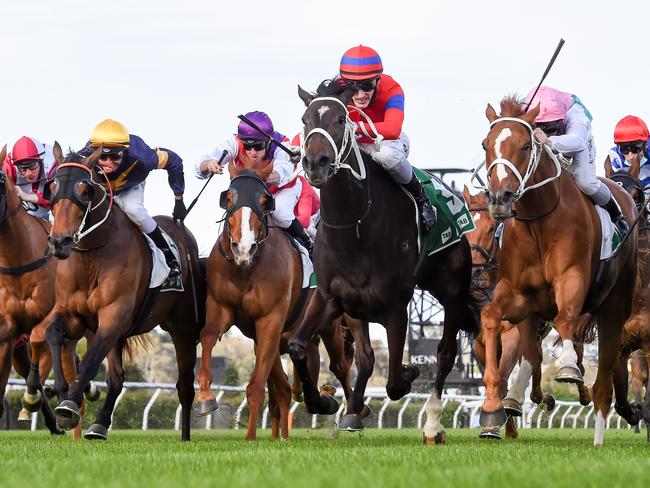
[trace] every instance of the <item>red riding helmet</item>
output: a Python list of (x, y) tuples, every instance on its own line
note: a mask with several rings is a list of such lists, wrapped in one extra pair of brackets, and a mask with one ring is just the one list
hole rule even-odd
[(614, 141), (616, 144), (620, 143), (640, 141), (646, 142), (650, 136), (649, 130), (646, 124), (643, 120), (635, 116), (627, 115), (616, 124), (614, 132)]
[(377, 77), (383, 73), (383, 65), (380, 57), (375, 50), (366, 46), (360, 45), (347, 50), (343, 55), (340, 62), (340, 74), (343, 79), (350, 80), (365, 80)]
[(23, 136), (13, 146), (10, 158), (12, 164), (19, 165), (26, 162), (38, 160), (38, 161), (42, 161), (45, 150), (44, 146), (37, 139)]

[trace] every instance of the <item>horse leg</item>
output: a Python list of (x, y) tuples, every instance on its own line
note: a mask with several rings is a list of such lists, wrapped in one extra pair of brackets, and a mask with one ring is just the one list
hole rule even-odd
[(196, 362), (196, 344), (194, 338), (181, 332), (177, 332), (171, 336), (175, 347), (178, 372), (178, 379), (176, 384), (179, 400), (182, 408), (181, 413), (181, 437), (182, 441), (190, 441), (191, 414), (192, 404), (194, 400), (194, 369)]
[(326, 303), (318, 289), (312, 296), (307, 307), (304, 320), (294, 335), (289, 339), (288, 344), (289, 353), (294, 366), (294, 370), (298, 375), (303, 390), (305, 405), (309, 413), (330, 415), (336, 413), (339, 407), (337, 401), (328, 395), (321, 395), (312, 378), (308, 364), (308, 351), (312, 340), (315, 335), (331, 326), (333, 319), (340, 315), (339, 309), (331, 300)]
[[(269, 412), (272, 418), (272, 437), (276, 439), (280, 438), (284, 440), (288, 439), (289, 433), (289, 414), (291, 398), (291, 388), (288, 382), (288, 379), (282, 367), (280, 356), (278, 354), (273, 363), (269, 378)], [(273, 399), (270, 397), (273, 392)]]
[(350, 431), (359, 431), (365, 428), (362, 421), (367, 407), (364, 403), (365, 390), (369, 379), (372, 374), (374, 367), (374, 352), (372, 348), (369, 333), (369, 326), (367, 321), (354, 320), (350, 324), (351, 330), (355, 343), (355, 362), (357, 370), (357, 376), (354, 387), (348, 401), (346, 414), (340, 420), (338, 429)]
[(245, 440), (256, 440), (257, 420), (262, 409), (265, 395), (265, 385), (268, 380), (274, 362), (279, 353), (279, 348), (281, 328), (284, 322), (282, 314), (272, 313), (256, 320), (255, 327), (256, 346), (255, 351), (256, 360), (251, 379), (246, 389), (246, 393), (249, 411), (248, 426)]
[(209, 294), (206, 301), (206, 322), (200, 334), (201, 350), (202, 348), (200, 367), (198, 373), (198, 381), (200, 389), (197, 399), (197, 403), (193, 409), (193, 413), (198, 416), (203, 416), (210, 415), (218, 409), (218, 405), (214, 396), (211, 391), (212, 378), (211, 367), (212, 350), (221, 336), (232, 324), (234, 320), (234, 315), (232, 310), (220, 304)]
[[(646, 425), (647, 435), (647, 440), (650, 444), (650, 356), (646, 356), (646, 367), (645, 371), (646, 377), (646, 383), (645, 400), (642, 409), (643, 419)], [(648, 354), (648, 352), (645, 353)]]
[[(585, 406), (591, 404), (591, 393), (588, 387), (583, 383), (581, 384), (577, 384), (577, 386), (579, 397), (579, 401), (581, 405)], [(577, 357), (577, 365), (584, 377), (585, 372), (584, 363), (583, 365), (584, 357), (584, 343), (574, 342), (574, 347)]]
[[(321, 333), (322, 340), (329, 357), (330, 363), (329, 368), (341, 384), (347, 402), (352, 394), (351, 369), (354, 351), (349, 346), (346, 342), (346, 336), (343, 323), (344, 318), (339, 318), (333, 327)], [(353, 321), (358, 319), (352, 319), (348, 317), (345, 321)], [(360, 323), (357, 326), (361, 327), (361, 321), (357, 321)]]
[(59, 315), (55, 315), (54, 319), (47, 327), (45, 334), (45, 338), (49, 347), (52, 359), (52, 365), (54, 370), (55, 378), (54, 386), (60, 401), (67, 399), (69, 384), (65, 376), (62, 355), (62, 350), (65, 340), (65, 330), (63, 321), (63, 317)]
[(9, 377), (13, 360), (13, 338), (8, 337), (1, 341), (0, 342), (0, 418), (3, 414), (4, 410), (4, 403), (6, 387)]
[(107, 355), (108, 364), (107, 375), (107, 389), (103, 405), (96, 417), (95, 423), (90, 425), (84, 437), (90, 440), (106, 440), (108, 436), (108, 430), (111, 424), (116, 400), (123, 388), (124, 377), (123, 360), (123, 344), (119, 342)]
[(558, 311), (555, 320), (555, 327), (562, 340), (562, 351), (559, 358), (560, 366), (555, 378), (558, 382), (579, 384), (584, 383), (583, 375), (577, 364), (578, 358), (574, 346), (574, 339), (582, 306), (586, 293), (582, 276), (577, 273), (565, 273), (555, 284), (555, 294)]

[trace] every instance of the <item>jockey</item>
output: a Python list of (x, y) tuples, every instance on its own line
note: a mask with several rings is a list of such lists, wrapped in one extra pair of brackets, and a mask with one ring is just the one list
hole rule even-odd
[(548, 87), (542, 86), (532, 101), (534, 89), (530, 91), (525, 100), (531, 107), (540, 104), (540, 111), (535, 120), (536, 126), (534, 133), (536, 140), (540, 143), (549, 145), (553, 151), (561, 153), (565, 156), (573, 158), (573, 163), (568, 171), (573, 177), (579, 189), (595, 203), (607, 211), (622, 237), (629, 231), (627, 222), (609, 188), (596, 177), (595, 158), (595, 146), (591, 130), (591, 115), (578, 98), (574, 95)]
[(163, 253), (172, 277), (180, 275), (180, 266), (156, 222), (149, 214), (144, 206), (145, 179), (153, 169), (165, 169), (168, 174), (168, 182), (175, 195), (175, 203), (173, 213), (174, 220), (183, 220), (187, 212), (183, 201), (184, 179), (182, 159), (175, 153), (167, 149), (161, 148), (152, 149), (139, 137), (129, 133), (125, 126), (114, 120), (106, 119), (95, 127), (82, 154), (91, 154), (97, 147), (103, 147), (98, 165), (108, 178), (113, 190), (115, 201), (126, 214), (155, 244)]
[(50, 212), (50, 201), (43, 197), (44, 186), (53, 176), (56, 169), (56, 161), (52, 151), (52, 145), (43, 144), (34, 138), (22, 136), (14, 145), (12, 150), (5, 159), (3, 165), (3, 170), (16, 185), (17, 192), (22, 202), (28, 202), (33, 205), (27, 212), (48, 221)]
[[(217, 147), (209, 154), (203, 155), (195, 165), (195, 171), (197, 178), (206, 179), (211, 173), (222, 174), (224, 165), (232, 161), (239, 168), (247, 167), (255, 170), (262, 168), (273, 161), (273, 169), (266, 182), (270, 192), (274, 195), (275, 203), (275, 209), (271, 214), (276, 224), (285, 230), (311, 252), (313, 244), (302, 223), (293, 213), (302, 191), (303, 181), (294, 175), (294, 165), (289, 161), (289, 156), (265, 135), (241, 121), (238, 126), (237, 133), (228, 138), (222, 145)], [(246, 117), (267, 133), (273, 135), (274, 140), (282, 142), (287, 141), (286, 137), (274, 131), (273, 123), (266, 113), (257, 111), (247, 113)], [(227, 153), (222, 163), (218, 165), (218, 159), (225, 149)]]
[(298, 201), (295, 207), (295, 216), (301, 223), (309, 236), (313, 239), (316, 233), (316, 226), (320, 209), (320, 199), (318, 194), (309, 182), (302, 176), (298, 176), (298, 178), (301, 182), (302, 186), (302, 190)]
[(639, 179), (644, 188), (650, 186), (650, 151), (648, 148), (650, 141), (650, 133), (648, 128), (644, 121), (637, 116), (627, 115), (617, 123), (614, 130), (614, 142), (616, 145), (611, 149), (605, 162), (605, 169), (608, 176), (613, 172), (618, 171), (629, 171), (632, 164), (638, 164), (640, 168)]
[[(354, 88), (356, 92), (352, 99), (352, 104), (366, 114), (372, 122), (373, 126), (356, 110), (349, 108), (350, 119), (358, 125), (356, 131), (360, 149), (369, 154), (373, 160), (386, 170), (398, 184), (402, 185), (415, 199), (423, 223), (428, 230), (437, 222), (437, 215), (420, 182), (415, 175), (407, 159), (410, 147), (409, 137), (401, 130), (404, 118), (404, 93), (400, 85), (390, 76), (383, 74), (383, 65), (378, 53), (369, 47), (359, 45), (348, 50), (343, 54), (340, 64), (340, 79), (347, 86)], [(374, 144), (376, 140), (380, 141), (379, 150)]]

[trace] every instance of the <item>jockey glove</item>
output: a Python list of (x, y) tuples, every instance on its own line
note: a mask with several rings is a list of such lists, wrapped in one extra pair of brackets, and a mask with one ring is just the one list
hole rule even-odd
[(176, 199), (172, 215), (174, 222), (179, 220), (183, 221), (187, 214), (187, 209), (182, 199)]

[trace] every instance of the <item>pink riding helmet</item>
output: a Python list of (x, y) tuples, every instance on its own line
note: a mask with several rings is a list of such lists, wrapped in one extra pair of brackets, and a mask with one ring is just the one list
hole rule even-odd
[[(564, 119), (568, 110), (574, 103), (573, 95), (569, 93), (563, 92), (549, 87), (541, 86), (534, 99), (530, 104), (529, 109), (534, 108), (539, 102), (540, 106), (540, 114), (536, 117), (535, 122), (548, 122)], [(528, 94), (525, 99), (524, 105), (528, 104), (535, 90), (534, 87)]]

